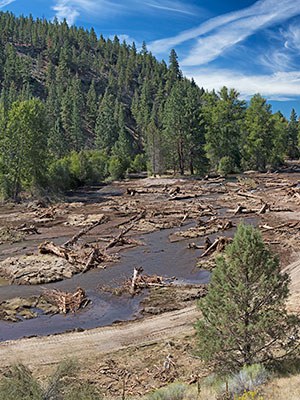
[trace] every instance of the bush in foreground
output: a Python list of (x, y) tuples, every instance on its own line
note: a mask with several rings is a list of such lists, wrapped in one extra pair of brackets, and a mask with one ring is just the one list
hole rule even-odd
[(32, 375), (31, 371), (23, 365), (17, 365), (11, 368), (10, 372), (0, 381), (0, 400), (99, 400), (102, 398), (97, 391), (90, 385), (81, 385), (77, 382), (74, 379), (78, 370), (77, 366), (74, 361), (68, 360), (61, 363), (55, 372), (44, 385), (40, 384)]

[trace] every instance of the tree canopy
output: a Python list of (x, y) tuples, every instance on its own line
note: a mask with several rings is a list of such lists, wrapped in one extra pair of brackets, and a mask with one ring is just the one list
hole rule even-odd
[(213, 362), (221, 369), (230, 370), (238, 369), (245, 365), (270, 361), (278, 355), (282, 356), (281, 350), (287, 353), (296, 347), (299, 327), (299, 319), (287, 313), (285, 304), (289, 291), (289, 275), (280, 272), (279, 260), (272, 255), (263, 242), (260, 232), (250, 225), (240, 224), (232, 244), (227, 246), (224, 256), (220, 256), (217, 260), (217, 266), (212, 275), (208, 295), (198, 303), (203, 316), (196, 324), (199, 346), (199, 353), (202, 358)]
[[(69, 27), (66, 22), (50, 21), (0, 12), (0, 106), (5, 128), (0, 133), (0, 143), (7, 142), (7, 120), (15, 110), (15, 103), (26, 101), (39, 101), (43, 107), (43, 138), (46, 138), (49, 157), (45, 157), (42, 169), (43, 178), (34, 181), (48, 185), (49, 173), (55, 170), (54, 164), (64, 164), (64, 158), (83, 151), (104, 152), (107, 156), (102, 169), (107, 177), (112, 166), (118, 166), (118, 176), (125, 176), (127, 171), (134, 171), (137, 165), (136, 160), (144, 160), (143, 165), (151, 173), (173, 172), (183, 174), (187, 173), (205, 175), (209, 169), (225, 174), (250, 168), (261, 170), (280, 166), (285, 157), (298, 157), (298, 123), (296, 113), (292, 113), (289, 123), (283, 115), (273, 114), (270, 106), (260, 94), (253, 96), (248, 106), (235, 89), (223, 87), (219, 92), (208, 92), (183, 76), (175, 49), (171, 50), (168, 62), (157, 60), (147, 48), (145, 42), (139, 52), (134, 43), (121, 42), (116, 35), (113, 40), (96, 35), (94, 29), (86, 30), (75, 26)], [(15, 166), (10, 162), (10, 171), (0, 160), (0, 186), (4, 187)], [(28, 189), (28, 177), (19, 180), (18, 186)], [(24, 124), (24, 132), (27, 122), (18, 118), (19, 124)], [(125, 149), (126, 155), (122, 154), (121, 148)]]

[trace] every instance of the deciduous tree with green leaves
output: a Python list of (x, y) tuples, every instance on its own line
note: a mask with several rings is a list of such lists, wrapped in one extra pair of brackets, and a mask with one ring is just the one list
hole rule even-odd
[(279, 356), (285, 355), (294, 350), (299, 344), (299, 320), (296, 316), (287, 314), (285, 303), (288, 296), (289, 275), (281, 273), (278, 258), (273, 256), (267, 248), (262, 239), (260, 232), (251, 225), (240, 224), (232, 244), (228, 245), (224, 255), (217, 257), (217, 266), (212, 275), (208, 295), (198, 303), (203, 316), (197, 323), (196, 327), (198, 336), (200, 356), (205, 360), (214, 362), (216, 366), (227, 371), (239, 369), (245, 365), (267, 362)]
[(45, 113), (45, 108), (42, 102), (37, 99), (33, 99), (14, 103), (8, 113), (6, 124), (0, 142), (0, 163), (1, 167), (0, 176), (0, 183), (2, 187), (3, 194), (7, 196), (15, 199), (22, 188), (33, 189), (43, 185), (45, 177), (47, 157), (47, 134), (48, 130)]

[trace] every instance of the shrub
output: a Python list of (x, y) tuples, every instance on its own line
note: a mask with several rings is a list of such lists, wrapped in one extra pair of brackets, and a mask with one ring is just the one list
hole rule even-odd
[(166, 387), (157, 390), (153, 393), (147, 396), (147, 400), (182, 400), (185, 398), (185, 394), (187, 390), (187, 386), (183, 384), (179, 383), (173, 383)]
[(229, 173), (233, 173), (235, 170), (235, 166), (234, 162), (232, 158), (228, 156), (224, 156), (226, 157), (222, 157), (218, 165), (218, 171), (220, 174), (225, 176), (229, 174)]
[(50, 185), (53, 190), (66, 191), (66, 190), (75, 189), (80, 186), (99, 183), (107, 177), (107, 171), (108, 157), (104, 152), (93, 150), (85, 150), (78, 153), (74, 152), (70, 153), (69, 155), (54, 161), (49, 168), (49, 177)]
[(240, 394), (246, 392), (253, 391), (259, 386), (263, 384), (267, 381), (269, 377), (269, 373), (266, 369), (262, 364), (255, 364), (246, 366), (237, 373), (231, 376), (228, 381), (228, 388), (229, 392), (233, 395)]
[(235, 400), (264, 400), (262, 396), (259, 395), (257, 391), (249, 391), (247, 392), (243, 392), (245, 393), (240, 396), (235, 398)]
[(137, 154), (132, 162), (131, 161), (130, 170), (133, 172), (142, 172), (147, 170), (147, 165), (146, 158), (145, 154)]
[(116, 156), (112, 156), (110, 159), (109, 166), (109, 173), (111, 178), (115, 180), (121, 179), (125, 177), (125, 174), (128, 166), (126, 162), (123, 161), (123, 160)]
[(6, 377), (1, 381), (0, 386), (0, 400), (42, 400), (43, 396), (42, 390), (38, 383), (32, 376), (30, 370), (23, 365), (15, 365), (10, 371)]

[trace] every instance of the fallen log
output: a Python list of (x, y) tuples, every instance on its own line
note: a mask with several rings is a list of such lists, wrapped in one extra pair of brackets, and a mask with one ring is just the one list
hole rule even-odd
[(134, 195), (138, 193), (137, 190), (129, 188), (127, 188), (126, 191), (127, 194), (131, 196), (136, 196)]
[(244, 197), (253, 199), (258, 200), (262, 202), (263, 201), (261, 197), (254, 195), (250, 193), (240, 192), (240, 191), (236, 193), (238, 195)]
[(270, 206), (266, 203), (264, 203), (260, 210), (259, 209), (258, 214), (263, 214), (268, 210), (270, 209)]
[(289, 212), (293, 211), (289, 208), (283, 208), (279, 207), (275, 208), (274, 207), (270, 207), (270, 211), (273, 212)]
[(40, 232), (38, 232), (38, 230), (35, 225), (31, 225), (27, 227), (26, 224), (23, 224), (15, 229), (20, 232), (22, 232), (28, 234), (40, 234)]
[(206, 257), (206, 256), (215, 251), (223, 251), (226, 246), (232, 239), (231, 238), (223, 237), (219, 237), (221, 238), (217, 238), (212, 244), (205, 252), (200, 255), (200, 258)]
[(181, 190), (179, 186), (178, 186), (174, 188), (171, 188), (168, 193), (170, 196), (174, 196), (178, 194), (178, 192), (179, 194)]
[(99, 225), (108, 220), (106, 219), (103, 214), (100, 219), (92, 224), (85, 227), (76, 234), (69, 240), (63, 244), (63, 247), (68, 247), (74, 245), (79, 239), (81, 237), (86, 234)]
[(70, 254), (70, 250), (64, 248), (56, 245), (52, 242), (47, 242), (47, 241), (39, 245), (39, 252), (42, 254), (53, 254), (59, 257), (63, 258), (72, 263), (74, 262), (74, 260), (72, 256)]
[(194, 199), (199, 197), (202, 195), (198, 194), (192, 194), (190, 195), (174, 195), (174, 197), (170, 197), (168, 200), (168, 201), (179, 200), (179, 201), (182, 200)]
[(188, 217), (188, 212), (187, 212), (182, 219), (179, 226), (182, 226)]
[(242, 213), (245, 208), (244, 206), (238, 205), (238, 206), (234, 211), (234, 215), (236, 215)]
[(219, 239), (216, 239), (208, 248), (205, 252), (200, 255), (200, 258), (202, 258), (208, 255), (213, 251), (216, 250), (217, 246), (219, 242)]
[(194, 243), (189, 243), (188, 245), (188, 249), (205, 249), (205, 246), (201, 246), (197, 245), (193, 242)]
[(115, 246), (123, 240), (123, 236), (131, 230), (134, 226), (135, 222), (136, 222), (145, 217), (146, 211), (143, 211), (141, 215), (137, 216), (133, 219), (132, 220), (132, 224), (125, 228), (115, 237), (109, 242), (105, 248), (105, 250), (107, 250)]
[[(94, 246), (90, 252), (88, 252), (88, 248), (81, 248), (76, 251), (66, 248), (55, 245), (53, 242), (44, 242), (39, 246), (39, 250), (41, 254), (52, 254), (65, 259), (71, 264), (75, 266), (76, 272), (85, 272), (93, 266), (102, 262), (107, 262), (116, 261), (113, 257), (105, 253), (105, 251), (101, 250)], [(80, 265), (84, 265), (83, 269)]]

